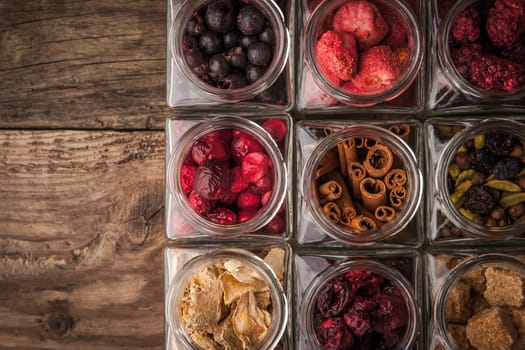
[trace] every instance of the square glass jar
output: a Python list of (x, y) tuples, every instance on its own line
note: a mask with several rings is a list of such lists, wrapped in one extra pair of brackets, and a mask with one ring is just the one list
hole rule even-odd
[[(518, 186), (516, 177), (505, 180), (494, 179), (495, 174), (488, 173), (478, 179), (478, 169), (472, 160), (472, 154), (482, 154), (477, 148), (484, 149), (488, 147), (487, 135), (494, 134), (510, 135), (515, 141), (524, 140), (525, 118), (521, 116), (468, 117), (456, 116), (444, 118), (432, 118), (426, 121), (425, 126), (427, 182), (427, 212), (426, 231), (430, 244), (438, 246), (457, 245), (469, 245), (473, 246), (522, 244), (525, 238), (523, 234), (523, 219), (516, 219), (498, 227), (484, 227), (492, 224), (493, 214), (473, 214), (464, 206), (465, 194), (469, 187), (461, 187), (476, 185), (487, 186), (496, 189), (500, 186), (514, 186), (518, 192), (499, 191), (500, 200), (512, 193), (510, 198), (524, 196)], [(466, 165), (457, 166), (461, 161), (456, 154), (468, 151), (470, 168)], [(499, 221), (509, 219), (508, 212), (509, 205), (502, 205), (499, 200), (495, 208), (502, 206), (505, 210), (503, 219), (495, 216)], [(509, 158), (502, 156), (494, 156), (493, 165), (502, 158)], [(486, 219), (482, 224), (478, 216)], [(452, 193), (448, 192), (450, 187), (454, 185)], [(475, 183), (479, 180), (480, 184)]]
[[(296, 148), (297, 152), (296, 165), (297, 187), (296, 212), (301, 214), (296, 216), (296, 235), (298, 243), (303, 246), (358, 246), (368, 248), (419, 246), (423, 241), (423, 209), (421, 203), (423, 183), (420, 168), (422, 163), (423, 151), (420, 145), (422, 126), (417, 120), (404, 120), (373, 121), (323, 120), (313, 120), (301, 121), (296, 124)], [(312, 184), (323, 177), (317, 176), (324, 155), (335, 151), (332, 149), (343, 141), (351, 138), (369, 140), (386, 145), (391, 151), (395, 160), (391, 169), (398, 167), (406, 171), (405, 190), (408, 197), (392, 222), (384, 224), (376, 222), (379, 229), (368, 233), (351, 232), (329, 222), (319, 204), (320, 200)], [(362, 209), (363, 205), (355, 201), (354, 191), (347, 177), (345, 182), (352, 197), (353, 206), (358, 209), (354, 213), (354, 217), (370, 216), (366, 209)], [(368, 151), (363, 148), (357, 151), (361, 158)], [(336, 157), (340, 167), (341, 158)], [(387, 191), (391, 192), (390, 186)]]
[[(478, 32), (479, 40), (472, 36), (467, 42), (455, 41), (453, 29), (455, 20), (462, 11), (475, 7), (479, 9), (478, 20), (480, 15), (483, 24), (489, 10), (489, 5), (495, 1), (469, 0), (431, 0), (428, 23), (429, 29), (429, 59), (427, 109), (435, 114), (452, 113), (478, 113), (482, 110), (491, 111), (499, 111), (503, 109), (509, 111), (523, 111), (525, 96), (525, 84), (520, 84), (520, 88), (504, 91), (509, 88), (487, 91), (468, 81), (469, 64), (480, 51), (486, 56), (495, 54), (500, 58), (504, 58), (492, 44), (488, 36)], [(455, 60), (463, 65), (457, 69)], [(511, 68), (507, 67), (503, 70), (508, 72)], [(499, 63), (500, 68), (506, 65)], [(488, 68), (492, 65), (487, 61)], [(481, 33), (485, 29), (481, 27)], [(478, 64), (477, 69), (482, 66)], [(504, 30), (503, 27), (497, 30)], [(487, 81), (492, 80), (486, 77)], [(452, 57), (461, 57), (456, 59)]]
[[(387, 250), (365, 251), (337, 250), (304, 250), (297, 251), (294, 258), (295, 268), (295, 307), (293, 311), (296, 317), (295, 322), (295, 342), (297, 350), (301, 350), (317, 348), (314, 344), (319, 345), (314, 332), (315, 327), (309, 319), (314, 308), (316, 297), (332, 278), (339, 276), (346, 271), (354, 270), (365, 270), (380, 274), (398, 288), (403, 289), (398, 283), (406, 283), (410, 297), (403, 296), (409, 306), (408, 298), (414, 303), (415, 310), (408, 307), (408, 312), (411, 316), (409, 324), (414, 325), (414, 339), (411, 347), (405, 349), (423, 349), (424, 330), (422, 309), (424, 305), (422, 277), (422, 263), (420, 255), (416, 251), (401, 249), (397, 251)], [(410, 312), (415, 311), (415, 316)]]
[[(253, 75), (249, 78), (247, 72), (243, 74), (243, 78), (226, 76), (218, 80), (210, 74), (207, 56), (195, 55), (201, 64), (196, 65), (204, 72), (195, 72), (185, 58), (185, 50), (202, 45), (193, 40), (195, 36), (189, 35), (191, 41), (185, 40), (186, 24), (198, 11), (200, 24), (205, 26), (209, 23), (204, 15), (205, 8), (215, 0), (168, 0), (167, 32), (167, 102), (170, 107), (191, 108), (202, 108), (212, 107), (216, 110), (223, 111), (234, 109), (247, 110), (252, 109), (272, 109), (282, 111), (288, 111), (292, 109), (294, 102), (295, 90), (293, 64), (294, 60), (294, 26), (295, 0), (251, 0), (243, 4), (252, 5), (262, 12), (273, 31), (272, 57), (263, 72), (257, 69), (252, 69)], [(246, 69), (246, 57), (248, 46), (242, 48), (237, 27), (227, 33), (236, 31), (236, 46), (224, 49), (224, 56), (228, 62), (239, 52), (239, 69)], [(218, 40), (222, 43), (224, 33), (218, 32), (222, 36)], [(227, 50), (239, 48), (234, 53)], [(253, 79), (246, 85), (245, 79)]]
[[(343, 4), (345, 0), (320, 1), (316, 0), (301, 0), (299, 7), (298, 28), (302, 28), (298, 45), (300, 49), (297, 60), (297, 90), (296, 108), (300, 111), (309, 111), (334, 113), (339, 111), (360, 113), (363, 107), (375, 112), (402, 113), (416, 113), (422, 110), (425, 104), (425, 66), (426, 6), (426, 1), (418, 0), (406, 0), (395, 1), (371, 0), (372, 6), (388, 8), (390, 12), (385, 18), (398, 18), (398, 25), (404, 21), (409, 32), (408, 47), (410, 51), (406, 52), (408, 63), (400, 78), (389, 87), (364, 93), (352, 92), (335, 84), (325, 77), (316, 62), (316, 42), (320, 36), (319, 31), (325, 18), (332, 16), (336, 9)], [(342, 79), (341, 74), (336, 75)]]
[[(249, 238), (253, 235), (279, 239), (288, 238), (292, 231), (292, 215), (293, 207), (290, 189), (292, 185), (291, 166), (293, 131), (293, 122), (290, 116), (286, 114), (265, 115), (257, 114), (227, 115), (209, 114), (205, 117), (185, 114), (172, 116), (166, 122), (166, 228), (168, 238), (174, 240), (192, 238), (208, 239), (213, 238)], [(188, 158), (195, 158), (192, 153), (195, 146), (200, 146), (201, 141), (208, 135), (219, 134), (226, 130), (232, 143), (221, 143), (224, 151), (229, 158), (225, 161), (209, 160), (211, 156), (206, 154), (205, 162), (225, 164), (230, 169), (224, 170), (223, 166), (217, 167), (229, 178), (227, 187), (238, 185), (233, 176), (234, 168), (238, 168), (240, 176), (242, 168), (234, 154), (246, 156), (245, 153), (263, 155), (253, 161), (263, 157), (264, 165), (271, 161), (272, 166), (265, 167), (268, 173), (254, 183), (243, 180), (242, 188), (234, 190), (234, 198), (228, 195), (227, 204), (224, 198), (211, 200), (211, 210), (200, 215), (190, 206), (191, 198), (192, 186), (185, 191), (185, 170)], [(228, 208), (227, 213), (234, 209), (235, 222), (222, 222), (223, 216), (215, 211), (213, 221), (210, 213), (219, 207)], [(246, 192), (248, 203), (255, 201), (261, 204), (259, 209), (251, 211), (252, 205), (238, 205), (240, 194)], [(202, 172), (205, 185), (210, 184), (217, 179), (207, 177), (205, 168)], [(202, 166), (193, 163), (188, 166), (193, 168), (193, 177)], [(196, 154), (203, 156), (199, 147)], [(268, 175), (270, 180), (264, 181)]]
[[(280, 243), (255, 240), (249, 242), (245, 241), (238, 241), (232, 240), (227, 245), (214, 243), (206, 244), (197, 244), (171, 245), (165, 248), (164, 253), (165, 285), (165, 314), (169, 315), (169, 306), (172, 303), (168, 300), (171, 294), (170, 289), (172, 282), (181, 272), (186, 270), (192, 262), (198, 259), (205, 260), (207, 255), (222, 254), (231, 254), (230, 247), (233, 248), (233, 254), (238, 254), (237, 250), (242, 250), (241, 254), (248, 255), (252, 254), (262, 259), (272, 250), (278, 250), (284, 253), (278, 256), (283, 256), (284, 270), (280, 272), (274, 271), (279, 282), (286, 301), (286, 310), (281, 310), (280, 316), (286, 315), (285, 330), (277, 344), (273, 349), (278, 350), (282, 350), (293, 349), (291, 307), (292, 303), (291, 300), (293, 288), (292, 281), (292, 252), (291, 247), (287, 243), (281, 242)], [(181, 335), (176, 335), (169, 325), (168, 316), (165, 317), (165, 350), (182, 350), (187, 348), (180, 343)], [(252, 256), (245, 257), (251, 262)]]

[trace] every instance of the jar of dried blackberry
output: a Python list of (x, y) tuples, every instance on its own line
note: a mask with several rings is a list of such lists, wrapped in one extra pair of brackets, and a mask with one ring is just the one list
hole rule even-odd
[(445, 215), (455, 226), (463, 229), (465, 235), (478, 238), (493, 239), (507, 239), (523, 235), (525, 231), (525, 182), (524, 153), (525, 129), (522, 123), (508, 119), (487, 119), (475, 126), (464, 129), (453, 136), (445, 147), (437, 163), (435, 180), (439, 199)]
[[(184, 1), (173, 15), (173, 20), (170, 26), (168, 44), (172, 66), (168, 84), (168, 100), (172, 105), (231, 104), (252, 99), (257, 102), (288, 107), (290, 81), (286, 74), (282, 75), (287, 63), (290, 49), (290, 37), (283, 12), (273, 0), (253, 0), (249, 1), (227, 0)], [(176, 84), (183, 84), (191, 89), (185, 92), (183, 87)]]

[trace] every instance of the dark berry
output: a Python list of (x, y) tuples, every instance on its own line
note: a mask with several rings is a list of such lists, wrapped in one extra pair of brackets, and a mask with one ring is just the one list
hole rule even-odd
[(202, 75), (206, 73), (208, 69), (208, 64), (206, 56), (198, 49), (189, 49), (185, 54), (186, 61), (188, 65), (194, 73), (198, 75)]
[(480, 34), (480, 16), (477, 8), (471, 7), (460, 12), (453, 25), (452, 29), (452, 33), (455, 39), (459, 41), (475, 41), (479, 38)]
[(208, 161), (197, 168), (195, 175), (193, 186), (193, 190), (200, 196), (206, 199), (215, 200), (223, 198), (229, 194), (230, 182), (230, 174), (228, 162), (216, 161)]
[(495, 197), (492, 192), (485, 187), (479, 186), (471, 186), (465, 193), (464, 207), (470, 211), (475, 214), (482, 215), (489, 214), (496, 205), (497, 203)]
[(246, 52), (242, 47), (238, 46), (229, 49), (226, 56), (229, 60), (231, 65), (235, 68), (244, 69), (248, 63), (248, 59), (246, 53)]
[(262, 12), (252, 5), (249, 5), (242, 8), (239, 12), (237, 19), (237, 26), (242, 33), (249, 35), (254, 35), (259, 33), (263, 28), (265, 24), (265, 17)]
[(253, 35), (249, 35), (241, 34), (241, 35), (239, 38), (239, 42), (242, 47), (246, 49), (251, 45), (257, 42), (258, 40), (257, 36)]
[(266, 68), (262, 66), (258, 66), (251, 64), (249, 64), (246, 69), (246, 78), (250, 84), (256, 81), (265, 73), (266, 69)]
[(234, 70), (224, 77), (219, 79), (217, 83), (217, 87), (224, 89), (236, 89), (245, 87), (248, 83), (243, 73), (237, 70)]
[(223, 35), (223, 47), (227, 49), (238, 45), (239, 43), (240, 32), (237, 30), (233, 30), (228, 32)]
[(182, 47), (183, 45), (183, 51), (185, 52), (191, 49), (195, 49), (198, 48), (198, 42), (196, 38), (186, 33), (184, 35), (183, 42)]
[(367, 313), (362, 312), (358, 312), (354, 309), (350, 309), (347, 313), (344, 314), (344, 320), (346, 325), (352, 332), (355, 336), (361, 337), (368, 333), (372, 330), (370, 323), (369, 317), (367, 317)]
[(486, 134), (486, 146), (492, 153), (495, 157), (505, 156), (509, 155), (513, 149), (515, 142), (514, 138), (510, 135), (506, 133), (498, 132), (494, 132)]
[(271, 46), (274, 46), (275, 44), (275, 36), (274, 32), (271, 27), (267, 26), (259, 33), (258, 38), (260, 39), (259, 40), (266, 43)]
[(319, 326), (318, 332), (318, 336), (323, 343), (334, 337), (338, 332), (342, 331), (345, 327), (344, 323), (342, 319), (338, 317), (339, 318), (329, 318), (321, 322)]
[(493, 172), (494, 176), (498, 179), (508, 179), (512, 178), (518, 174), (521, 170), (523, 166), (521, 160), (517, 158), (511, 157), (506, 157), (498, 161), (497, 161), (493, 168)]
[(208, 55), (212, 55), (219, 52), (222, 47), (222, 36), (221, 36), (215, 32), (211, 31), (205, 31), (201, 36), (199, 40), (199, 46), (204, 53)]
[(209, 58), (209, 66), (210, 72), (214, 73), (215, 74), (220, 78), (225, 76), (230, 72), (231, 68), (230, 64), (225, 57), (221, 54), (216, 54)]
[(229, 225), (236, 224), (238, 221), (237, 216), (232, 210), (225, 208), (220, 207), (218, 208), (213, 209), (207, 214), (208, 219), (216, 223), (224, 225)]
[(248, 59), (251, 63), (255, 65), (264, 66), (269, 63), (272, 57), (272, 51), (269, 45), (263, 42), (258, 42), (251, 45), (248, 49)]
[(320, 291), (316, 299), (316, 308), (324, 317), (332, 317), (342, 315), (343, 311), (353, 302), (353, 295), (349, 283), (342, 278), (336, 278), (326, 283)]
[(260, 142), (254, 137), (247, 133), (242, 132), (235, 135), (231, 143), (231, 154), (235, 160), (240, 161), (248, 154), (254, 152), (264, 152), (264, 149)]
[(203, 17), (197, 15), (193, 17), (188, 21), (186, 28), (187, 33), (193, 36), (199, 36), (205, 31), (206, 27), (205, 28)]
[(227, 32), (233, 29), (235, 25), (235, 17), (234, 8), (230, 1), (226, 0), (220, 0), (212, 3), (208, 6), (205, 13), (205, 17), (206, 23), (210, 29), (216, 32), (223, 33)]
[(478, 149), (474, 149), (470, 152), (471, 158), (471, 164), (474, 169), (484, 174), (489, 174), (492, 170), (494, 163), (494, 156), (487, 147)]

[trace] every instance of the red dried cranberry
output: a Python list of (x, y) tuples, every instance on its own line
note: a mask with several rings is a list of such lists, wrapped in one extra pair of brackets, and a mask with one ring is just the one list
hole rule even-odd
[(195, 142), (191, 150), (191, 154), (193, 159), (196, 163), (200, 165), (209, 160), (214, 160), (225, 161), (230, 158), (230, 152), (226, 143), (221, 140), (217, 138), (208, 138), (206, 142), (202, 138)]
[(272, 189), (273, 185), (273, 175), (272, 173), (268, 173), (262, 177), (254, 183), (250, 184), (249, 189), (254, 193), (260, 195)]
[(280, 234), (286, 231), (286, 222), (285, 218), (283, 214), (276, 214), (272, 220), (266, 225), (265, 229), (267, 233), (272, 234)]
[(248, 220), (254, 217), (258, 212), (259, 211), (253, 208), (245, 208), (247, 209), (242, 209), (238, 211), (238, 222), (240, 223)]
[(353, 301), (353, 295), (348, 282), (341, 278), (336, 278), (327, 282), (320, 291), (316, 300), (316, 308), (324, 317), (332, 317), (341, 315), (344, 311)]
[(346, 325), (355, 336), (361, 337), (370, 332), (372, 329), (369, 318), (367, 313), (359, 312), (355, 310), (351, 309), (351, 310), (344, 314), (344, 320)]
[(204, 164), (199, 166), (196, 171), (193, 187), (194, 191), (199, 195), (207, 199), (214, 200), (221, 199), (229, 194), (230, 182), (230, 173), (228, 163), (219, 161), (208, 161)]
[(230, 191), (234, 193), (238, 193), (244, 190), (248, 187), (249, 183), (246, 181), (242, 175), (241, 167), (237, 166), (230, 169), (230, 180), (231, 182)]
[(261, 197), (248, 191), (243, 191), (238, 194), (237, 201), (237, 208), (241, 209), (252, 208), (256, 209), (260, 207), (261, 203)]
[(260, 152), (253, 152), (246, 155), (242, 160), (242, 175), (248, 182), (255, 183), (265, 175), (269, 173), (269, 171), (272, 166), (272, 162), (268, 156), (264, 153)]
[(212, 221), (219, 224), (225, 225), (229, 225), (236, 224), (237, 222), (237, 215), (231, 210), (226, 208), (220, 207), (213, 209), (208, 213), (207, 217)]
[(377, 296), (378, 307), (371, 315), (372, 328), (377, 332), (383, 333), (395, 330), (406, 325), (408, 321), (408, 312), (406, 304), (402, 298), (394, 295), (383, 294)]
[(211, 151), (211, 149), (210, 145), (206, 142), (199, 140), (197, 140), (193, 145), (191, 150), (191, 154), (193, 161), (199, 165), (205, 164), (204, 163), (208, 160), (208, 156)]
[(270, 135), (274, 140), (274, 141), (278, 143), (284, 140), (287, 130), (287, 126), (284, 120), (277, 118), (272, 118), (263, 122), (261, 125)]
[(227, 144), (231, 143), (232, 139), (232, 130), (228, 129), (219, 129), (221, 130), (216, 130), (208, 133), (205, 135), (201, 137), (201, 140), (205, 142), (209, 142), (220, 141), (226, 144)]
[(212, 206), (212, 202), (200, 196), (193, 191), (192, 191), (189, 196), (189, 202), (192, 209), (199, 214), (202, 215), (206, 214), (211, 208)]
[(237, 193), (229, 192), (231, 193), (229, 193), (219, 200), (220, 204), (224, 205), (225, 206), (231, 206), (236, 202), (237, 198)]
[(192, 191), (195, 175), (197, 169), (195, 166), (183, 165), (181, 169), (181, 185), (183, 192), (187, 195)]
[(264, 148), (259, 142), (259, 141), (249, 134), (243, 132), (238, 133), (234, 133), (233, 139), (231, 143), (231, 151), (232, 157), (236, 160), (241, 160), (248, 154), (254, 152), (264, 152)]
[(267, 204), (271, 197), (272, 193), (272, 191), (266, 191), (261, 197), (261, 204), (263, 207)]

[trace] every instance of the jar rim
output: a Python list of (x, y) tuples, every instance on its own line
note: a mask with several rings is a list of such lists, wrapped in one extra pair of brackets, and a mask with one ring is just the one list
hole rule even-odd
[(243, 263), (261, 276), (268, 286), (270, 292), (272, 303), (272, 323), (266, 336), (258, 345), (254, 350), (272, 349), (276, 347), (283, 335), (287, 324), (289, 315), (288, 308), (288, 301), (283, 289), (275, 273), (272, 269), (264, 260), (248, 250), (239, 248), (217, 248), (207, 253), (195, 257), (186, 262), (182, 268), (174, 275), (170, 282), (166, 297), (165, 316), (169, 327), (176, 337), (186, 349), (197, 350), (201, 348), (195, 345), (185, 330), (182, 322), (180, 322), (180, 311), (178, 307), (172, 304), (179, 301), (191, 277), (200, 270), (220, 261), (230, 259), (241, 261)]
[[(184, 133), (172, 149), (167, 168), (167, 184), (171, 195), (182, 217), (186, 221), (194, 228), (213, 236), (228, 238), (254, 232), (263, 227), (271, 221), (285, 200), (287, 189), (287, 170), (284, 159), (277, 145), (266, 130), (256, 123), (250, 120), (236, 116), (216, 115), (214, 117), (193, 127)], [(222, 129), (238, 129), (249, 134), (257, 139), (266, 151), (273, 164), (274, 186), (269, 201), (258, 211), (255, 216), (243, 222), (229, 225), (215, 223), (201, 216), (190, 207), (189, 200), (182, 190), (181, 171), (184, 160), (190, 150), (193, 143), (201, 137), (213, 131)]]
[(523, 124), (515, 120), (506, 118), (489, 118), (481, 120), (478, 125), (467, 127), (457, 133), (450, 139), (438, 158), (436, 167), (435, 184), (438, 200), (446, 217), (457, 227), (462, 228), (466, 235), (470, 235), (476, 238), (506, 240), (521, 235), (525, 233), (525, 219), (503, 227), (489, 227), (475, 223), (464, 216), (457, 210), (450, 197), (447, 190), (447, 182), (448, 166), (452, 163), (457, 149), (469, 139), (473, 138), (476, 135), (485, 132), (505, 132), (525, 141), (525, 129)]
[[(418, 166), (416, 158), (412, 150), (399, 136), (388, 130), (375, 125), (361, 124), (353, 124), (327, 136), (318, 143), (307, 160), (302, 177), (302, 194), (315, 221), (327, 235), (342, 243), (352, 245), (369, 245), (386, 238), (395, 236), (407, 226), (416, 214), (422, 199), (422, 187), (423, 180), (421, 171)], [(410, 188), (408, 200), (394, 220), (373, 231), (362, 233), (356, 233), (346, 230), (339, 225), (329, 221), (321, 210), (313, 195), (312, 182), (319, 163), (325, 154), (342, 141), (353, 137), (364, 137), (378, 140), (390, 147), (392, 152), (401, 160), (408, 177), (407, 184)]]
[(195, 92), (213, 101), (230, 103), (239, 102), (253, 98), (266, 90), (274, 84), (284, 70), (289, 58), (290, 50), (290, 34), (288, 29), (284, 22), (284, 15), (281, 9), (274, 0), (251, 0), (251, 3), (264, 13), (266, 19), (270, 24), (276, 36), (276, 42), (273, 57), (264, 74), (256, 81), (244, 87), (235, 89), (223, 89), (209, 85), (203, 81), (195, 74), (191, 70), (186, 62), (183, 51), (184, 29), (180, 28), (181, 24), (186, 24), (196, 10), (200, 9), (217, 0), (197, 0), (195, 1), (186, 1), (177, 10), (173, 17), (174, 19), (169, 27), (168, 38), (168, 46), (176, 69), (181, 73), (183, 78)]
[(394, 11), (404, 19), (407, 25), (408, 37), (411, 54), (409, 60), (409, 65), (405, 67), (401, 76), (388, 89), (384, 89), (376, 92), (359, 94), (353, 93), (336, 86), (327, 79), (318, 66), (315, 57), (315, 42), (317, 42), (317, 31), (319, 26), (324, 20), (327, 14), (340, 6), (349, 0), (333, 0), (321, 2), (313, 11), (306, 25), (305, 34), (302, 44), (305, 50), (306, 61), (312, 72), (313, 78), (320, 88), (332, 97), (342, 103), (354, 106), (364, 107), (376, 105), (376, 104), (394, 99), (406, 91), (416, 78), (422, 66), (425, 48), (425, 44), (417, 22), (416, 16), (410, 6), (403, 0), (372, 0), (378, 2)]

